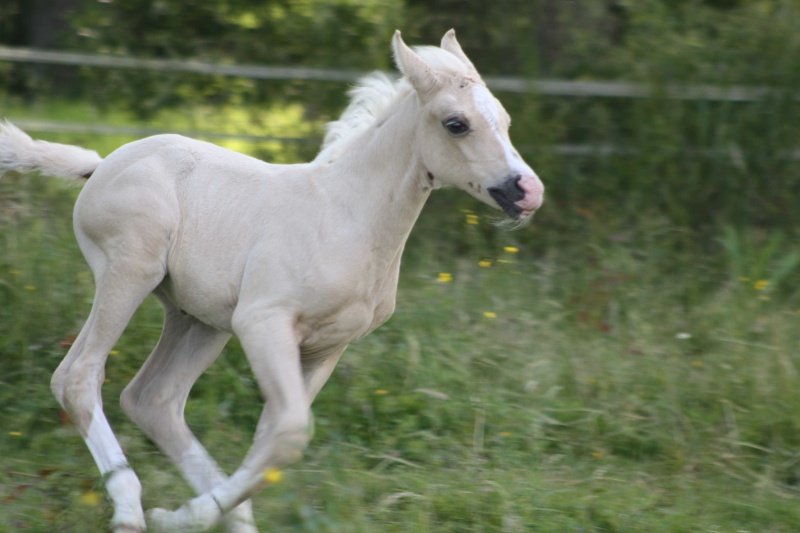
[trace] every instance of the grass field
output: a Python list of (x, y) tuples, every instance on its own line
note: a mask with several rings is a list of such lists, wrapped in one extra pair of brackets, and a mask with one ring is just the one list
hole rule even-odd
[[(486, 221), (490, 209), (445, 191), (433, 197), (408, 245), (395, 316), (375, 333), (350, 348), (314, 406), (316, 434), (304, 458), (255, 499), (256, 517), (265, 532), (792, 532), (800, 530), (800, 298), (796, 233), (729, 227), (707, 234), (676, 226), (654, 211), (630, 225), (599, 206), (568, 206), (550, 198), (532, 226), (515, 232), (499, 231)], [(0, 310), (0, 531), (63, 532), (104, 531), (111, 515), (88, 450), (50, 395), (48, 380), (88, 313), (94, 286), (71, 234), (71, 208), (78, 189), (49, 179), (10, 175), (0, 180)], [(161, 312), (154, 299), (142, 307), (110, 357), (104, 393), (107, 414), (144, 485), (144, 507), (179, 505), (192, 494), (173, 467), (121, 413), (117, 396), (158, 340)], [(247, 448), (262, 404), (236, 341), (195, 387), (186, 412), (190, 425), (226, 469), (233, 470)]]

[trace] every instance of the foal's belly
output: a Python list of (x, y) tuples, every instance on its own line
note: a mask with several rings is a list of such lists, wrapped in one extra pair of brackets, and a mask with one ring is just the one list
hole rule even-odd
[[(305, 354), (315, 354), (334, 351), (362, 338), (386, 321), (394, 311), (396, 290), (390, 283), (389, 290), (379, 290), (371, 294), (354, 295), (344, 301), (328, 298), (323, 287), (305, 287), (292, 300), (296, 307), (286, 310), (294, 315), (301, 351)], [(224, 280), (201, 276), (190, 276), (184, 275), (168, 276), (159, 288), (162, 295), (180, 310), (215, 328), (233, 333), (232, 318), (240, 297), (237, 284)]]
[(337, 312), (322, 316), (310, 317), (302, 316), (298, 318), (297, 327), (302, 340), (300, 345), (301, 353), (305, 356), (312, 356), (336, 351), (357, 340), (361, 339), (385, 321), (389, 317), (376, 310), (372, 304), (367, 302), (360, 302), (349, 305)]
[[(400, 255), (390, 264), (375, 269), (368, 255), (359, 262), (354, 259), (364, 255), (358, 250), (343, 254), (330, 244), (313, 254), (307, 252), (308, 246), (287, 242), (258, 242), (250, 247), (246, 239), (226, 240), (217, 238), (213, 247), (195, 235), (185, 238), (175, 243), (168, 258), (168, 275), (160, 289), (174, 305), (212, 327), (233, 333), (232, 321), (235, 310), (264, 305), (272, 311), (283, 311), (293, 319), (303, 354), (319, 354), (336, 350), (363, 337), (386, 321), (394, 310)], [(282, 258), (296, 256), (306, 259), (302, 264), (290, 263)], [(202, 227), (205, 237), (216, 229)], [(312, 242), (310, 238), (296, 237), (301, 243)], [(240, 249), (243, 244), (251, 252), (243, 254)]]
[(161, 294), (167, 298), (172, 304), (183, 312), (214, 328), (232, 333), (231, 320), (236, 304), (236, 298), (232, 291), (218, 290), (213, 290), (202, 283), (193, 284), (189, 287), (184, 287), (180, 282), (176, 282), (168, 277), (159, 288)]

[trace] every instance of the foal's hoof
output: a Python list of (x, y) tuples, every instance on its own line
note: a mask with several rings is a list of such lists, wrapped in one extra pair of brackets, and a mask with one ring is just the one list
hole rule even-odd
[(169, 533), (190, 533), (206, 531), (217, 524), (221, 517), (220, 510), (213, 498), (208, 495), (203, 495), (188, 502), (175, 511), (170, 511), (160, 508), (149, 509), (146, 513), (146, 519), (148, 527), (148, 532)]
[(250, 500), (247, 500), (226, 514), (222, 519), (223, 530), (227, 533), (259, 533), (255, 525)]
[(175, 513), (162, 508), (152, 508), (145, 512), (148, 533), (166, 533), (173, 530), (169, 529), (173, 524), (172, 515)]
[(259, 533), (255, 525), (251, 522), (246, 522), (234, 519), (230, 520), (226, 518), (223, 522), (223, 528), (226, 533)]
[(222, 527), (225, 533), (258, 533), (258, 529), (253, 521), (253, 514), (248, 505), (248, 510), (240, 510), (241, 505), (227, 514), (222, 519)]
[(118, 508), (113, 519), (112, 520), (110, 528), (113, 533), (145, 533), (146, 529), (144, 515), (140, 507), (138, 512), (129, 514), (121, 513)]
[(145, 533), (145, 528), (141, 527), (130, 525), (117, 525), (112, 527), (113, 533)]

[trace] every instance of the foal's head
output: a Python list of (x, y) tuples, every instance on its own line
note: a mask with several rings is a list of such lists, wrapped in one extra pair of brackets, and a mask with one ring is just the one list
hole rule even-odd
[(523, 160), (511, 144), (508, 133), (510, 118), (500, 103), (486, 87), (480, 76), (457, 42), (454, 31), (450, 30), (442, 39), (441, 48), (427, 47), (412, 50), (402, 41), (399, 31), (395, 33), (392, 44), (397, 65), (417, 94), (421, 105), (421, 114), (415, 137), (416, 148), (435, 186), (452, 185), (468, 192), (485, 203), (503, 209), (510, 218), (521, 220), (530, 217), (543, 201), (544, 187), (535, 173)]

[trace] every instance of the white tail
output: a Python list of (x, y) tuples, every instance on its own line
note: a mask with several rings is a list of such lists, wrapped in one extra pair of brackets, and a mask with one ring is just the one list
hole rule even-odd
[(0, 120), (0, 175), (5, 171), (12, 170), (23, 173), (37, 171), (49, 176), (74, 179), (88, 178), (102, 161), (101, 157), (94, 151), (71, 145), (34, 140), (24, 132), (9, 122)]

